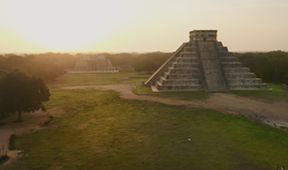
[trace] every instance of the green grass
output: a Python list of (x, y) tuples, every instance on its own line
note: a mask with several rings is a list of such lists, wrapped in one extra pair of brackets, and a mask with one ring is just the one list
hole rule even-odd
[(149, 95), (162, 97), (167, 98), (179, 99), (184, 100), (199, 100), (206, 99), (209, 97), (209, 93), (204, 91), (186, 92), (166, 92), (156, 93), (152, 92), (151, 88), (143, 85), (143, 83), (147, 80), (150, 75), (151, 74), (146, 73), (136, 72), (120, 72), (118, 73), (109, 73), (87, 74), (66, 74), (58, 79), (57, 81), (51, 84), (50, 83), (50, 87), (54, 88), (66, 86), (71, 86), (94, 85), (98, 85), (121, 84), (129, 84), (134, 85), (137, 87), (134, 91), (135, 94), (140, 95)]
[(223, 170), (228, 169), (236, 170), (249, 169), (257, 170), (270, 169), (276, 169), (276, 165), (288, 167), (288, 136), (285, 132), (257, 123), (248, 121), (246, 118), (227, 115), (215, 111), (203, 109), (190, 109), (149, 102), (120, 99), (117, 93), (110, 91), (80, 90), (53, 90), (51, 100), (46, 104), (48, 108), (61, 108), (68, 114), (64, 117), (55, 118), (52, 122), (50, 128), (22, 136), (16, 137), (16, 147), (25, 151), (25, 157), (10, 169), (25, 170), (35, 169), (66, 170), (83, 169), (112, 170), (164, 170), (219, 169)]
[(255, 98), (264, 99), (270, 101), (280, 100), (281, 101), (288, 101), (288, 91), (287, 87), (284, 87), (284, 85), (276, 84), (268, 84), (268, 90), (250, 91), (234, 91), (230, 93), (238, 95), (240, 96), (251, 97)]
[(146, 73), (130, 72), (120, 72), (118, 73), (107, 73), (87, 74), (66, 74), (63, 76), (59, 77), (59, 79), (49, 86), (53, 87), (70, 86), (91, 85), (97, 85), (118, 84), (131, 84), (136, 85), (140, 84), (145, 81), (147, 80), (150, 75)]
[[(121, 84), (127, 84), (136, 85), (134, 92), (139, 95), (149, 95), (170, 98), (186, 100), (201, 100), (209, 98), (210, 93), (205, 91), (185, 92), (166, 92), (156, 93), (152, 92), (150, 87), (143, 86), (143, 84), (148, 78), (151, 75), (147, 73), (131, 72), (121, 72), (117, 73), (110, 73), (88, 74), (68, 74), (61, 76), (58, 80), (48, 86), (52, 88), (67, 86), (95, 85)], [(271, 101), (288, 101), (288, 89), (283, 87), (283, 85), (275, 84), (268, 84), (268, 90), (252, 91), (233, 91), (229, 92), (229, 93), (241, 96), (249, 97)]]

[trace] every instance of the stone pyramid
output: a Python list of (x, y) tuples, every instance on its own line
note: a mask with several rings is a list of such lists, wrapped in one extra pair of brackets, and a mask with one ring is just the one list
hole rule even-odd
[(118, 72), (118, 70), (114, 67), (113, 66), (110, 60), (104, 56), (84, 56), (82, 57), (81, 57), (77, 60), (74, 68), (73, 71), (69, 71), (72, 73), (101, 73), (114, 72)]
[(182, 44), (172, 56), (145, 82), (145, 84), (151, 86), (153, 91), (191, 91), (200, 90), (213, 91), (246, 90), (255, 90), (265, 88), (266, 84), (260, 79), (256, 78), (255, 74), (251, 72), (249, 68), (243, 66), (237, 57), (231, 55), (228, 51), (227, 47), (223, 46), (221, 42), (217, 40), (217, 30), (195, 30), (190, 32), (190, 41)]

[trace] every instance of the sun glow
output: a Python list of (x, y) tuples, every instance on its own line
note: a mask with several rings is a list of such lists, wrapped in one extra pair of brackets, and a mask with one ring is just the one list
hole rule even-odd
[(135, 20), (137, 16), (131, 14), (136, 11), (121, 8), (118, 7), (121, 6), (129, 5), (122, 2), (112, 1), (91, 1), (51, 0), (47, 1), (41, 0), (25, 0), (25, 1), (9, 0), (0, 2), (2, 13), (0, 17), (5, 24), (7, 29), (16, 34), (31, 44), (36, 44), (43, 49), (55, 51), (76, 51), (83, 50), (96, 44), (98, 44), (124, 30), (123, 25), (127, 26)]
[(204, 0), (202, 1), (190, 0), (81, 0), (0, 0), (0, 53), (7, 52), (45, 52), (49, 51), (64, 52), (121, 52), (174, 51), (182, 42), (188, 40), (188, 32), (195, 29), (219, 29), (219, 37), (225, 44), (229, 44), (230, 50), (235, 51), (247, 51), (288, 50), (287, 44), (288, 36), (288, 25), (286, 21), (288, 16), (288, 0), (282, 0), (275, 1), (269, 0), (244, 0), (240, 1), (220, 0)]

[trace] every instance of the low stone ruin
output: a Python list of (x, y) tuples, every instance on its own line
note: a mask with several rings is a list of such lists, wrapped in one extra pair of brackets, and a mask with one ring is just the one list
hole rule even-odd
[(69, 73), (108, 73), (119, 72), (118, 69), (113, 66), (111, 62), (107, 57), (103, 56), (83, 56), (85, 57), (80, 57), (76, 62), (74, 69), (69, 71)]

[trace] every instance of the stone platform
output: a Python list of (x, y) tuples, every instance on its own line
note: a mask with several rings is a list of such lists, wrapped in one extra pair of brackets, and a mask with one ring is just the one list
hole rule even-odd
[(190, 32), (190, 41), (182, 44), (174, 54), (145, 82), (145, 85), (151, 86), (153, 91), (186, 91), (205, 90), (213, 92), (235, 90), (252, 90), (265, 89), (266, 84), (260, 79), (239, 61), (237, 57), (231, 55), (226, 47), (219, 41), (217, 41), (217, 30), (196, 30)]
[(103, 56), (82, 56), (77, 59), (74, 69), (72, 70), (67, 71), (68, 73), (75, 74), (79, 74), (86, 73), (84, 74), (102, 73), (112, 73), (119, 72), (119, 70), (112, 65), (112, 63), (107, 57)]

